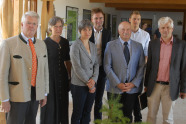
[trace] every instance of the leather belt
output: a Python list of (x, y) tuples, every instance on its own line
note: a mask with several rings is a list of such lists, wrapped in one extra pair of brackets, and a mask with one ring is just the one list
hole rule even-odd
[(163, 85), (169, 85), (169, 82), (160, 81), (157, 81), (155, 82)]

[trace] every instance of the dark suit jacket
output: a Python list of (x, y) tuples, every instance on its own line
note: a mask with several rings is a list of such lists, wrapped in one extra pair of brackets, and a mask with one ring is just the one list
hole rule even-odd
[[(173, 41), (172, 52), (171, 56), (170, 69), (170, 91), (170, 96), (173, 101), (177, 99), (179, 95), (179, 92), (186, 93), (186, 75), (185, 77), (186, 71), (186, 55), (185, 42), (181, 40), (174, 38)], [(147, 96), (150, 96), (154, 88), (156, 81), (159, 67), (160, 51), (160, 39), (158, 39), (150, 41), (148, 51), (148, 58), (146, 71), (145, 80), (145, 87), (147, 87)]]
[[(102, 34), (102, 66), (103, 64), (104, 52), (107, 44), (110, 40), (111, 42), (111, 32), (108, 30), (104, 28), (103, 27)], [(92, 32), (92, 35), (89, 40), (94, 43), (95, 43), (94, 34), (94, 29)]]

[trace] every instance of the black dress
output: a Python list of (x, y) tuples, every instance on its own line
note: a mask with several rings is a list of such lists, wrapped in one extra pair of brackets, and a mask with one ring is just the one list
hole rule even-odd
[(68, 124), (68, 107), (69, 101), (68, 94), (69, 88), (68, 79), (68, 75), (67, 70), (65, 66), (64, 61), (66, 61), (70, 60), (69, 51), (70, 51), (69, 47), (69, 43), (68, 40), (62, 37), (59, 43), (59, 44), (54, 41), (49, 37), (44, 40), (46, 44), (48, 53), (49, 74), (49, 93), (47, 97), (47, 104), (43, 107), (41, 108), (40, 123), (41, 124)]

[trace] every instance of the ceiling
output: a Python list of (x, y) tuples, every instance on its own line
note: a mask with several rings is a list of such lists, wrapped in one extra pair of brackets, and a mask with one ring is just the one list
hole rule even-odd
[(186, 12), (186, 0), (89, 0), (91, 4), (92, 3), (105, 3), (105, 7), (112, 7), (116, 9), (117, 10), (131, 10), (148, 11), (161, 11), (178, 12)]

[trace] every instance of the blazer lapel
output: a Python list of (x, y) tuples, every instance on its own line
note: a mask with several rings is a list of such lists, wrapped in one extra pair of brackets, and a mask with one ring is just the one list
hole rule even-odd
[[(123, 60), (122, 64), (123, 62), (126, 67), (128, 66), (125, 58), (124, 53), (123, 47), (121, 43), (119, 37), (116, 41), (116, 45), (117, 45), (116, 49), (119, 53), (121, 50), (123, 57), (122, 61)], [(129, 62), (130, 64), (130, 61)]]
[[(133, 57), (135, 57), (133, 53), (135, 53), (136, 47), (136, 46), (132, 40), (130, 42), (130, 48), (131, 46), (130, 53), (130, 60), (133, 60)], [(129, 61), (128, 65), (132, 62), (130, 61)]]
[[(92, 60), (89, 54), (88, 53), (88, 52), (83, 44), (80, 39), (77, 39), (78, 43), (79, 43), (81, 48), (85, 53), (88, 57), (88, 58)], [(90, 43), (89, 42), (90, 52), (92, 51)]]
[(172, 50), (171, 57), (171, 61), (172, 63), (177, 53), (176, 52), (178, 48), (179, 50), (179, 47), (175, 38), (173, 40)]
[(95, 43), (94, 36), (94, 30), (92, 30), (92, 34), (89, 40), (93, 43)]

